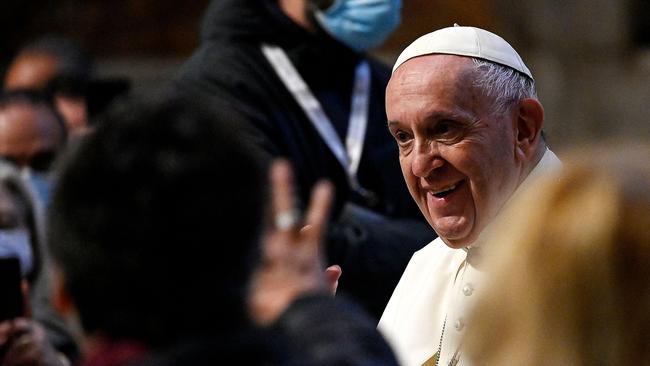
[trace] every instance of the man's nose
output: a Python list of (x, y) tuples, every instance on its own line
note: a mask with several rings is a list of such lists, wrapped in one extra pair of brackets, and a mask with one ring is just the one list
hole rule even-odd
[(412, 171), (414, 175), (420, 178), (426, 178), (436, 169), (442, 166), (444, 162), (439, 153), (439, 152), (436, 142), (426, 141), (416, 143), (412, 166)]

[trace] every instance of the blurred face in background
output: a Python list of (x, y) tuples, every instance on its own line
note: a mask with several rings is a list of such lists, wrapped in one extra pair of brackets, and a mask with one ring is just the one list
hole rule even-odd
[(65, 130), (52, 109), (46, 105), (23, 103), (14, 103), (0, 109), (0, 157), (14, 164), (20, 171), (22, 178), (26, 181), (42, 208), (47, 205), (52, 187), (50, 169), (58, 153), (63, 147), (65, 140)]
[(56, 74), (59, 68), (57, 60), (53, 56), (42, 53), (26, 53), (20, 55), (12, 62), (7, 71), (4, 82), (4, 90), (29, 89), (35, 89), (39, 90), (44, 88), (47, 84)]
[(370, 1), (344, 0), (332, 1), (326, 0), (312, 1), (315, 6), (313, 15), (317, 23), (331, 36), (357, 52), (363, 52), (381, 45), (384, 41), (399, 25), (401, 21), (401, 14), (402, 0), (374, 0)]
[[(61, 71), (60, 63), (55, 56), (46, 53), (34, 52), (27, 52), (18, 55), (8, 69), (4, 82), (4, 90), (47, 90), (51, 82), (55, 80)], [(85, 132), (88, 125), (88, 108), (85, 96), (75, 96), (59, 92), (54, 92), (53, 97), (55, 106), (62, 117), (68, 128), (71, 133), (81, 133)]]
[(32, 105), (25, 103), (15, 103), (0, 110), (0, 156), (13, 163), (20, 168), (28, 167), (35, 171), (44, 172), (48, 170), (58, 151), (62, 148), (64, 141), (64, 132), (53, 111), (44, 105)]

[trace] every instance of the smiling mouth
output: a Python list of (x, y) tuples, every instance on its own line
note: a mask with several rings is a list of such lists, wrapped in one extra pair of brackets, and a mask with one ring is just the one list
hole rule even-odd
[(457, 189), (462, 183), (462, 181), (454, 184), (450, 186), (435, 192), (429, 192), (429, 195), (430, 194), (437, 198), (443, 198), (447, 196), (457, 190)]

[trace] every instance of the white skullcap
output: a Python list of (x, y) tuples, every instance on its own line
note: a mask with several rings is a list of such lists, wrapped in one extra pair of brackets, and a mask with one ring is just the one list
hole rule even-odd
[(420, 56), (438, 53), (472, 57), (491, 61), (514, 69), (528, 76), (533, 80), (532, 74), (514, 48), (502, 38), (495, 34), (479, 28), (455, 25), (451, 27), (443, 28), (420, 37), (408, 46), (399, 56), (393, 68), (393, 73), (401, 65), (409, 59)]

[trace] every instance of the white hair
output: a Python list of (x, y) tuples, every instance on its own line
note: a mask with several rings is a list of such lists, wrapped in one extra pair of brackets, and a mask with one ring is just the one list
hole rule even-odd
[(537, 99), (537, 94), (535, 88), (535, 82), (526, 75), (508, 67), (489, 61), (481, 59), (473, 58), (473, 62), (478, 73), (474, 81), (474, 86), (483, 90), (485, 94), (493, 99), (494, 103), (492, 110), (493, 113), (500, 114), (505, 113), (508, 108), (514, 103), (522, 99), (529, 98)]

